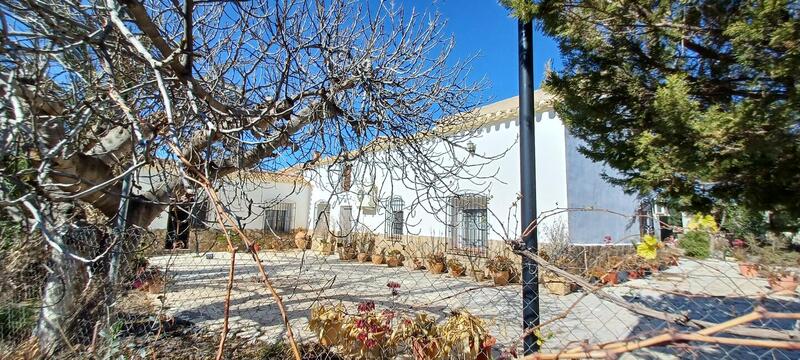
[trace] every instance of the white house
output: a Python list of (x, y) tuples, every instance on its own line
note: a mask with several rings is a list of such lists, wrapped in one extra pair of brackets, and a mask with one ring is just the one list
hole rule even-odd
[[(311, 190), (308, 182), (299, 175), (283, 173), (248, 171), (241, 171), (229, 175), (215, 182), (215, 189), (223, 206), (242, 229), (259, 230), (279, 234), (288, 233), (297, 228), (306, 228), (308, 219)], [(190, 228), (216, 227), (216, 211), (208, 205), (205, 194), (197, 189), (195, 199), (171, 205), (150, 224), (149, 230), (166, 230), (165, 247), (172, 247), (174, 241), (182, 242), (185, 247)], [(134, 193), (143, 193), (151, 189), (152, 184), (164, 184), (163, 176), (174, 176), (178, 173), (174, 168), (166, 169), (162, 166), (155, 167), (151, 166), (140, 169), (137, 174), (137, 186)]]
[[(296, 228), (309, 228), (317, 238), (330, 232), (346, 238), (353, 232), (369, 231), (395, 241), (439, 239), (448, 252), (468, 251), (484, 253), (495, 242), (518, 238), (520, 231), (518, 200), (520, 188), (519, 131), (519, 98), (513, 97), (477, 109), (474, 116), (457, 126), (437, 130), (437, 136), (421, 136), (413, 141), (423, 145), (428, 162), (440, 169), (456, 169), (451, 173), (433, 175), (418, 166), (406, 166), (402, 159), (409, 145), (376, 141), (357, 158), (345, 163), (325, 158), (296, 176), (287, 171), (283, 173), (241, 172), (228, 177), (217, 186), (223, 201), (244, 228), (286, 232)], [(599, 163), (592, 162), (577, 151), (581, 141), (570, 135), (552, 107), (550, 96), (539, 89), (535, 95), (535, 108), (537, 211), (556, 213), (542, 221), (539, 228), (562, 225), (574, 244), (603, 244), (609, 237), (616, 242), (630, 243), (624, 239), (640, 234), (639, 224), (613, 213), (634, 215), (640, 208), (639, 200), (603, 180), (602, 173), (613, 174), (613, 170)], [(174, 206), (153, 223), (151, 228), (172, 230), (191, 216), (174, 211), (181, 206)], [(214, 211), (200, 202), (193, 202), (191, 212), (200, 220), (214, 220)], [(556, 211), (557, 209), (596, 209), (600, 211)]]
[[(304, 174), (311, 184), (310, 228), (318, 235), (327, 228), (346, 236), (352, 228), (357, 232), (368, 230), (391, 239), (416, 238), (443, 238), (447, 253), (463, 251), (484, 253), (496, 241), (516, 238), (520, 235), (519, 209), (516, 205), (520, 189), (519, 130), (519, 106), (517, 96), (477, 109), (477, 117), (457, 128), (443, 131), (447, 139), (456, 143), (451, 156), (438, 156), (434, 162), (454, 161), (465, 168), (464, 172), (441, 178), (441, 188), (433, 194), (426, 185), (438, 186), (423, 174), (401, 164), (384, 165), (399, 157), (406, 145), (376, 146), (364, 156), (346, 165), (323, 161)], [(592, 208), (612, 211), (577, 211), (559, 212), (541, 222), (540, 229), (562, 223), (574, 244), (603, 244), (609, 236), (614, 242), (629, 243), (623, 239), (639, 235), (639, 225), (611, 212), (634, 215), (640, 207), (637, 198), (606, 182), (601, 174), (614, 172), (602, 164), (593, 162), (577, 151), (581, 141), (570, 135), (552, 107), (550, 96), (540, 90), (535, 93), (535, 108), (537, 209), (540, 213), (560, 208)], [(418, 141), (426, 144), (425, 152), (445, 151), (446, 145), (440, 138), (423, 136)]]

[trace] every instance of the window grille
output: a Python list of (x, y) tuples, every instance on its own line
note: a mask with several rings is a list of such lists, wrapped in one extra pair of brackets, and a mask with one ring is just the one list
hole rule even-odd
[(386, 201), (385, 222), (385, 236), (392, 241), (400, 241), (404, 233), (404, 202), (401, 197), (395, 196)]
[(294, 203), (280, 203), (265, 209), (264, 215), (264, 230), (268, 230), (270, 229), (275, 232), (288, 233), (294, 226), (293, 222), (294, 216)]
[(488, 233), (489, 229), (488, 220), (488, 197), (480, 195), (462, 195), (449, 198), (447, 209), (449, 222), (447, 225), (446, 233), (448, 240), (448, 252), (455, 254), (486, 257), (488, 253)]

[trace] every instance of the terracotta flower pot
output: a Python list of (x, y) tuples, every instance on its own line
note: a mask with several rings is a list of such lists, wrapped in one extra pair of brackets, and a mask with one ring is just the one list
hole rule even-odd
[(758, 274), (758, 265), (754, 263), (746, 262), (741, 262), (737, 265), (739, 265), (739, 270), (741, 275), (746, 278), (753, 278), (757, 276)]
[(390, 256), (386, 258), (386, 262), (388, 267), (398, 267), (402, 265), (402, 262), (400, 258), (395, 256)]
[(372, 264), (379, 265), (383, 264), (384, 260), (384, 255), (378, 254), (373, 254), (371, 257)]
[(462, 267), (450, 267), (449, 270), (449, 274), (454, 277), (459, 277), (463, 275), (465, 271), (466, 270)]
[(356, 254), (354, 250), (352, 249), (340, 249), (339, 252), (339, 259), (343, 261), (350, 261), (356, 258)]
[(640, 269), (638, 270), (634, 270), (628, 271), (628, 276), (630, 280), (632, 280), (639, 279), (644, 277), (644, 272)]
[(572, 293), (574, 290), (574, 284), (564, 279), (559, 276), (544, 276), (544, 284), (550, 293), (556, 295), (566, 295)]
[(485, 279), (485, 271), (481, 270), (474, 270), (473, 273), (473, 277), (475, 281), (480, 282), (484, 281)]
[(306, 249), (308, 245), (309, 239), (306, 232), (304, 231), (298, 231), (294, 236), (294, 242), (297, 248), (301, 250), (305, 250)]
[(796, 276), (790, 275), (771, 278), (768, 281), (770, 288), (777, 294), (786, 295), (790, 295), (794, 294), (798, 286), (798, 280)]
[(357, 258), (358, 261), (362, 263), (369, 261), (370, 261), (370, 255), (366, 253), (358, 253)]
[(430, 273), (435, 274), (442, 274), (445, 270), (445, 264), (443, 263), (429, 263), (429, 264), (428, 268)]
[(330, 243), (324, 243), (320, 245), (319, 250), (320, 254), (328, 256), (329, 255), (333, 255), (334, 251), (334, 244)]
[(412, 270), (421, 270), (426, 269), (422, 260), (418, 258), (413, 258), (408, 261), (404, 261), (404, 265), (405, 264)]
[(618, 283), (618, 272), (616, 271), (610, 271), (601, 277), (601, 281), (605, 284), (610, 284), (614, 285)]
[(437, 359), (439, 354), (439, 348), (438, 343), (434, 341), (422, 340), (413, 340), (412, 345), (412, 349), (413, 355), (415, 360), (430, 360)]
[(511, 277), (510, 271), (506, 270), (502, 271), (498, 271), (492, 272), (493, 282), (494, 280), (494, 285), (499, 286), (503, 286), (508, 284), (509, 283), (510, 275)]

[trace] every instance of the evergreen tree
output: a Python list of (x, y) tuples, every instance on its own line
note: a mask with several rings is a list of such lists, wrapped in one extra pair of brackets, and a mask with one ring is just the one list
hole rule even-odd
[(788, 0), (761, 1), (731, 0), (726, 1), (562, 0), (503, 0), (518, 17), (534, 17), (545, 33), (556, 39), (562, 52), (564, 69), (548, 75), (544, 87), (557, 96), (556, 109), (573, 134), (586, 142), (582, 152), (592, 159), (605, 162), (620, 171), (612, 180), (632, 191), (653, 192), (685, 209), (704, 209), (719, 201), (733, 202), (757, 210), (773, 210), (796, 217), (800, 214), (800, 107), (797, 84), (800, 73), (800, 2)]

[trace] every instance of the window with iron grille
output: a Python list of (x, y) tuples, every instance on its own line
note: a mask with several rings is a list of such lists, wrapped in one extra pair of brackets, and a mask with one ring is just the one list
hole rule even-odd
[(269, 208), (265, 209), (264, 216), (265, 221), (264, 224), (264, 230), (268, 230), (270, 229), (275, 232), (279, 232), (288, 233), (293, 227), (293, 218), (294, 204), (290, 203), (280, 203), (274, 205)]
[(446, 232), (448, 240), (448, 253), (479, 256), (485, 257), (488, 253), (488, 233), (489, 229), (488, 220), (488, 200), (486, 196), (478, 195), (462, 195), (450, 197), (447, 208), (449, 222), (447, 226)]
[(395, 196), (387, 200), (385, 215), (385, 233), (388, 238), (393, 241), (398, 241), (402, 239), (404, 228), (404, 203), (401, 197)]

